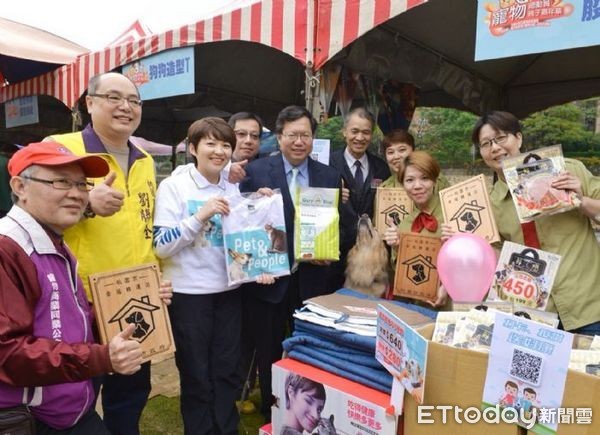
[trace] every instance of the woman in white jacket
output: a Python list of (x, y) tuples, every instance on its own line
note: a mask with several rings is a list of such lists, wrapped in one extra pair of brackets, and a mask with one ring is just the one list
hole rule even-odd
[(186, 434), (236, 434), (239, 418), (235, 403), (241, 382), (238, 368), (241, 330), (241, 296), (238, 286), (228, 286), (221, 220), (221, 216), (229, 214), (228, 196), (239, 195), (238, 188), (220, 174), (230, 160), (236, 140), (233, 130), (222, 119), (210, 117), (194, 122), (188, 129), (189, 151), (194, 159), (194, 165), (187, 165), (176, 171), (161, 183), (157, 192), (154, 221), (154, 249), (161, 261), (163, 273), (173, 284), (174, 296), (169, 310), (176, 348), (176, 363), (180, 373), (181, 395), (181, 409)]

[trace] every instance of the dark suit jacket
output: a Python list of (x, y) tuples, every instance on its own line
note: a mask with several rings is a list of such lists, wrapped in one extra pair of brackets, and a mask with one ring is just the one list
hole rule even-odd
[(333, 151), (330, 157), (330, 165), (338, 170), (343, 177), (345, 186), (350, 190), (350, 200), (341, 206), (341, 214), (340, 218), (343, 228), (344, 239), (341, 244), (343, 256), (355, 244), (358, 218), (365, 213), (373, 218), (376, 189), (371, 187), (374, 180), (385, 181), (391, 174), (387, 163), (380, 158), (368, 152), (367, 156), (369, 167), (369, 171), (365, 178), (365, 182), (363, 188), (356, 187), (354, 177), (346, 162), (344, 155), (344, 149)]
[[(291, 266), (294, 261), (294, 223), (295, 211), (292, 199), (289, 192), (284, 166), (283, 158), (281, 154), (256, 160), (250, 163), (246, 168), (247, 177), (239, 185), (241, 192), (254, 192), (263, 187), (268, 187), (272, 189), (280, 189), (283, 198), (289, 261)], [(328, 266), (318, 266), (307, 263), (300, 263), (297, 271), (299, 282), (299, 292), (302, 300), (319, 295), (329, 293), (335, 289), (327, 287), (332, 280), (328, 277), (332, 268)], [(309, 158), (308, 165), (309, 183), (310, 187), (341, 188), (341, 176), (335, 169)], [(278, 303), (282, 301), (287, 291), (289, 283), (289, 277), (281, 277), (272, 285), (248, 284), (245, 290), (251, 292), (257, 297), (271, 303)]]

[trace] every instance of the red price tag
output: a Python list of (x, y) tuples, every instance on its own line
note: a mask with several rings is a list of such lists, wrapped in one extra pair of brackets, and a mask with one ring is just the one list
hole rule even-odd
[(519, 272), (514, 272), (509, 275), (502, 285), (503, 290), (508, 296), (513, 295), (520, 298), (524, 298), (529, 301), (535, 301), (537, 298), (537, 287), (533, 277), (527, 273)]

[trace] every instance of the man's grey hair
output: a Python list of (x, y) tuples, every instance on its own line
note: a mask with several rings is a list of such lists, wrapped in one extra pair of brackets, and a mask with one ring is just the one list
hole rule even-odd
[[(38, 165), (31, 165), (23, 170), (18, 176), (23, 177), (29, 177), (34, 176), (38, 169)], [(19, 201), (18, 197), (12, 190), (10, 195), (13, 203), (13, 204), (17, 204)], [(25, 185), (31, 181), (26, 178), (23, 178), (22, 180)]]
[(360, 118), (366, 119), (370, 122), (372, 131), (375, 129), (376, 121), (374, 115), (364, 107), (359, 107), (350, 111), (344, 118), (344, 124), (343, 122), (344, 129), (348, 124), (350, 119), (354, 114)]

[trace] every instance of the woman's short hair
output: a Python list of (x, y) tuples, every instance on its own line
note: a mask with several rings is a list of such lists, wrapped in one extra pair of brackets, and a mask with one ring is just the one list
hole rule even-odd
[(408, 166), (413, 166), (420, 170), (425, 175), (432, 180), (437, 181), (441, 170), (439, 164), (435, 159), (435, 158), (425, 151), (415, 151), (406, 157), (400, 171), (399, 176), (400, 181), (403, 183), (406, 171)]
[(472, 131), (471, 139), (473, 144), (479, 144), (479, 140), (480, 130), (487, 124), (497, 131), (508, 133), (515, 135), (518, 133), (522, 133), (521, 125), (518, 119), (511, 113), (504, 111), (492, 111), (478, 119)]
[(286, 409), (290, 408), (289, 390), (290, 386), (295, 395), (299, 391), (304, 392), (308, 391), (315, 390), (314, 397), (321, 400), (326, 401), (326, 395), (324, 387), (321, 383), (316, 382), (304, 377), (294, 373), (290, 373), (287, 377), (285, 383), (285, 389)]
[[(206, 117), (192, 123), (188, 129), (188, 133), (187, 136), (189, 145), (190, 143), (195, 149), (202, 138), (210, 138), (231, 144), (232, 150), (236, 147), (236, 138), (233, 130), (223, 119), (216, 117)], [(194, 163), (197, 163), (196, 157), (192, 156)]]
[(415, 147), (415, 142), (414, 138), (408, 131), (401, 129), (397, 129), (392, 131), (385, 135), (381, 142), (381, 150), (384, 155), (385, 151), (393, 144), (397, 144), (401, 143), (409, 145), (414, 151)]

